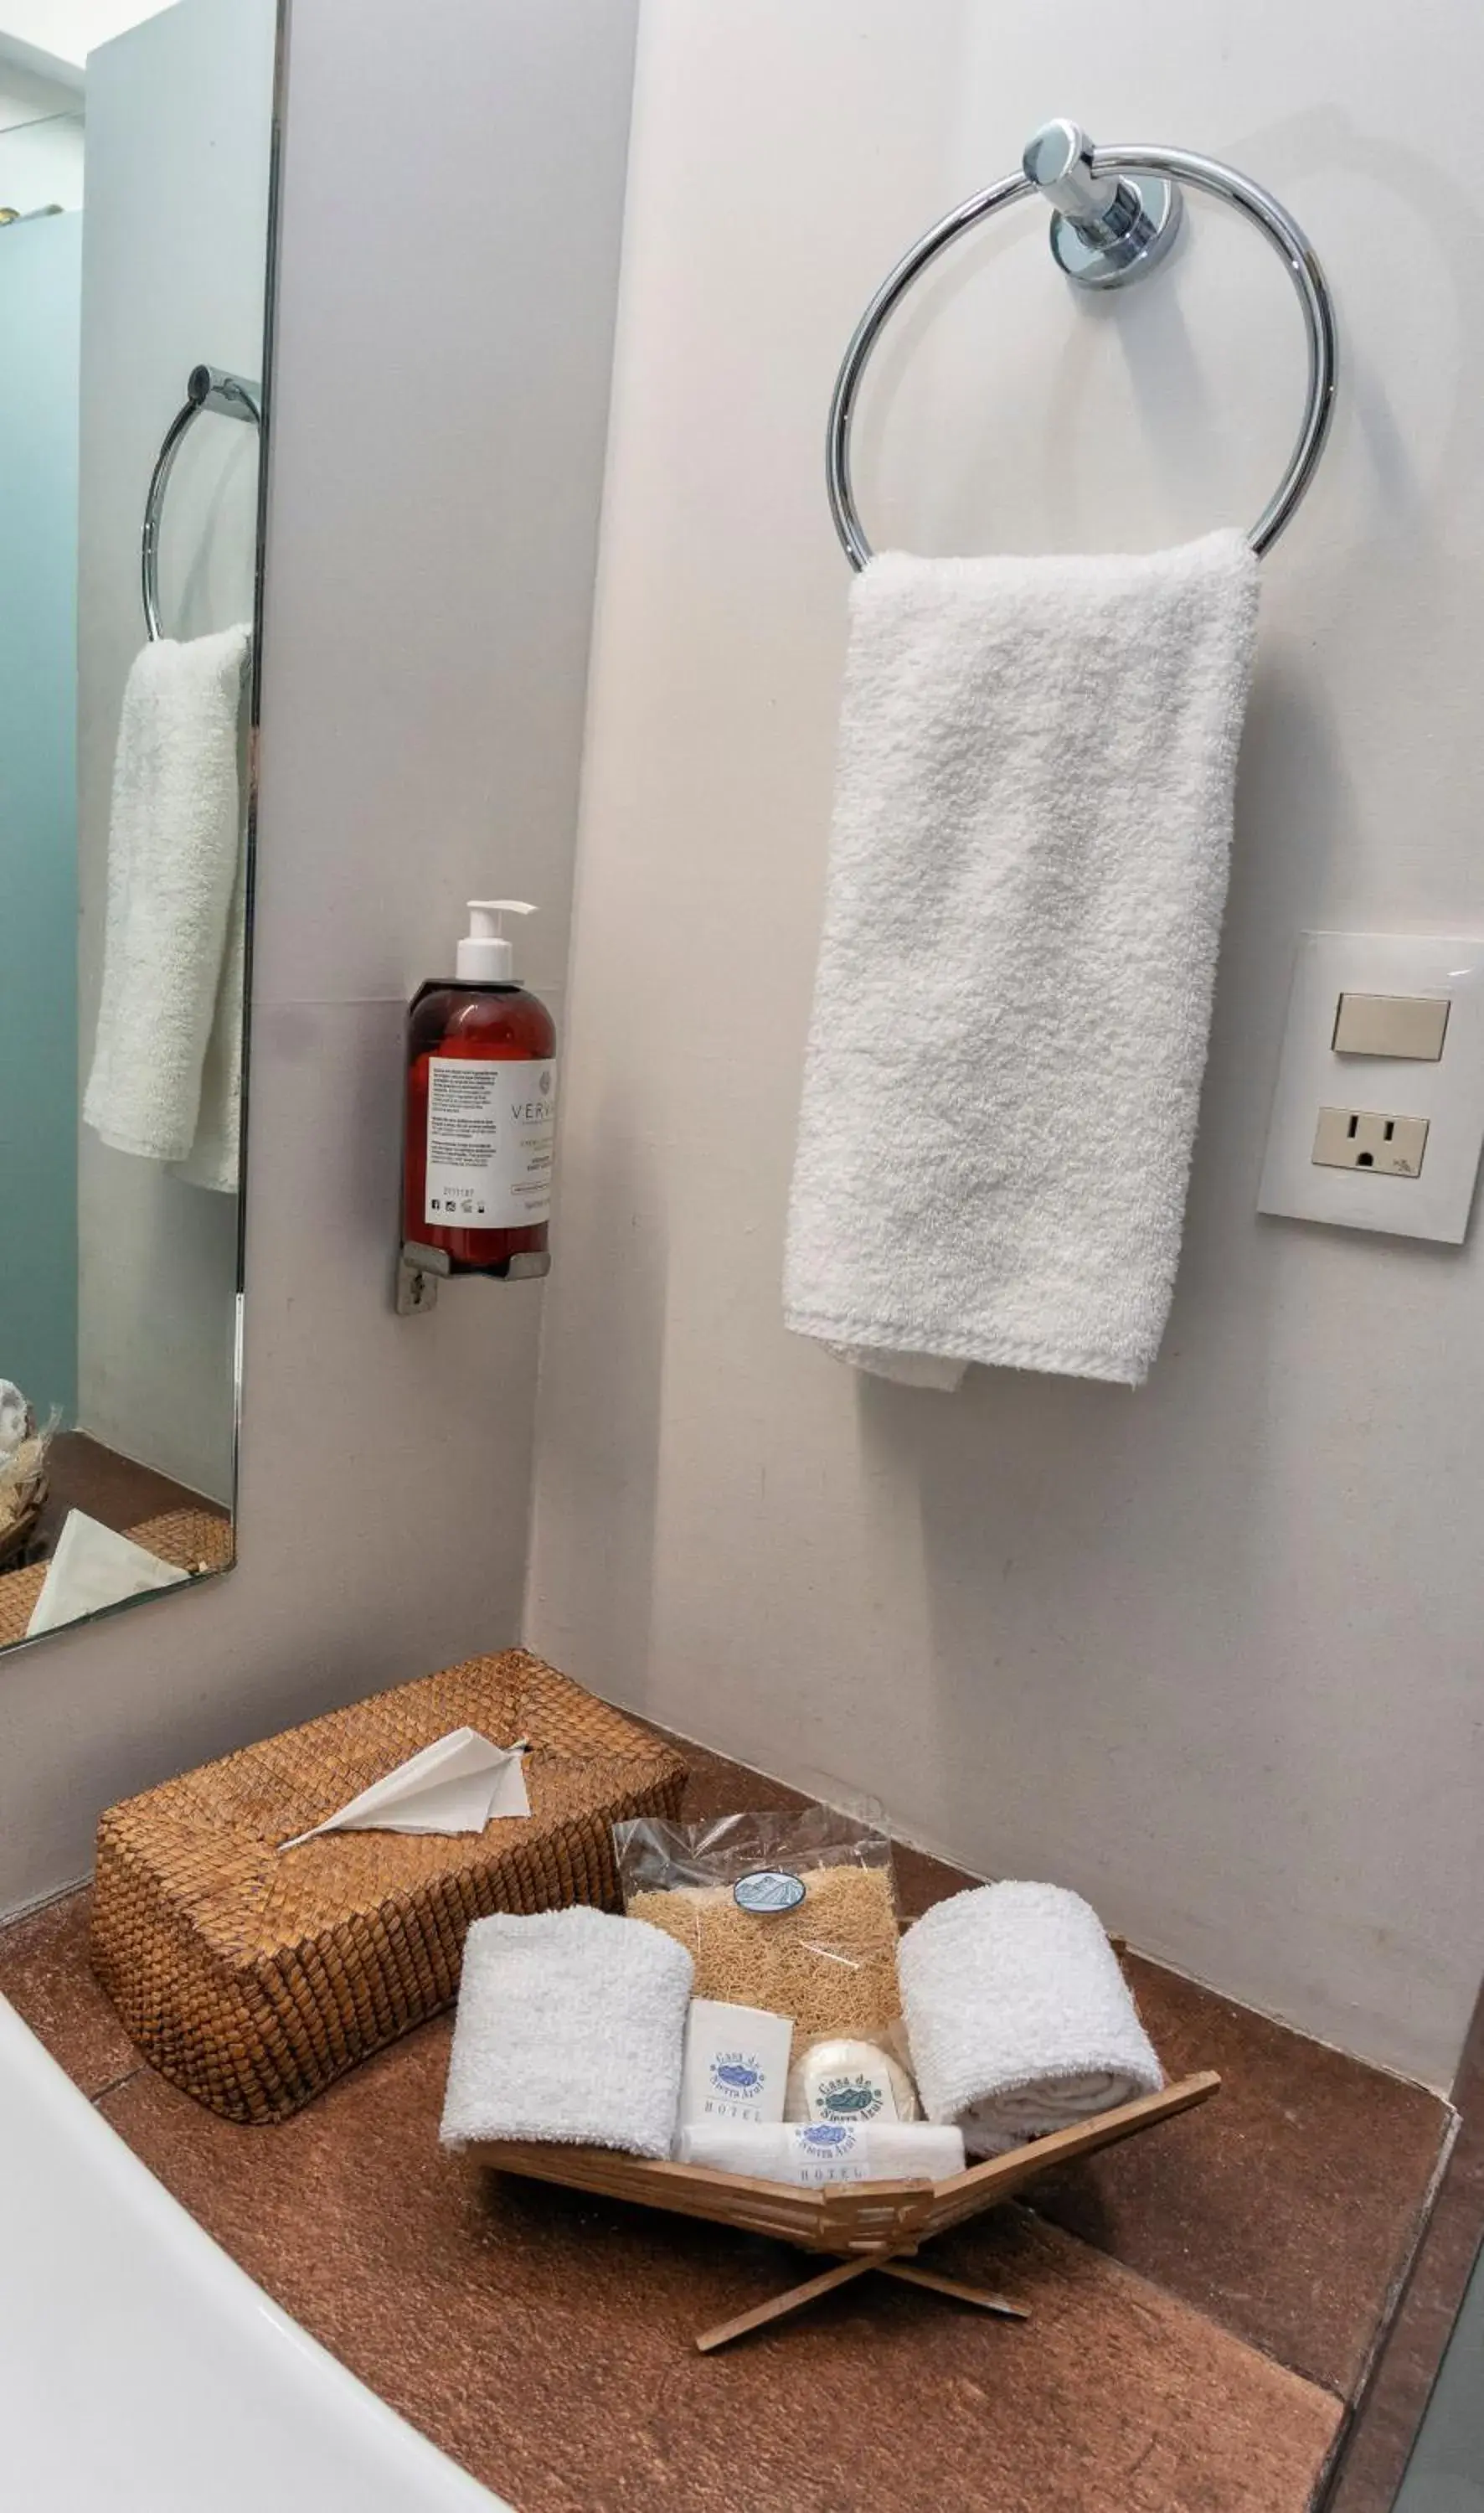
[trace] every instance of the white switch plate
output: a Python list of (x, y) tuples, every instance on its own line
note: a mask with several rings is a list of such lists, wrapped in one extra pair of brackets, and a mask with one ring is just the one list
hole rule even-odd
[[(1458, 1244), (1465, 1238), (1484, 1134), (1484, 939), (1317, 933), (1303, 936), (1297, 959), (1259, 1200), (1264, 1213)], [(1347, 991), (1383, 995), (1434, 996), (1451, 1000), (1442, 1055), (1437, 1061), (1336, 1054), (1333, 1043), (1339, 997)], [(1419, 1176), (1322, 1166), (1313, 1157), (1320, 1110), (1326, 1107), (1426, 1120), (1425, 1153)]]

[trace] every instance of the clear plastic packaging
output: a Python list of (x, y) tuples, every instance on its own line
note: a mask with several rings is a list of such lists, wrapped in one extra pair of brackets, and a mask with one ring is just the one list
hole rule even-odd
[(741, 1813), (689, 1828), (645, 1818), (613, 1826), (626, 1911), (678, 1938), (693, 1954), (695, 1996), (788, 2015), (796, 2027), (796, 2048), (815, 2039), (880, 2035), (901, 2014), (896, 1969), (897, 1920), (888, 1836), (849, 1815), (817, 1806), (797, 1812)]

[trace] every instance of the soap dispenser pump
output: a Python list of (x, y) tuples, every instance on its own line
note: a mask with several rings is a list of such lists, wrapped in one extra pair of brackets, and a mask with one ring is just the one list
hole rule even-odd
[(470, 930), (457, 943), (454, 977), (425, 981), (412, 1000), (408, 1016), (403, 1235), (405, 1252), (442, 1253), (439, 1274), (482, 1273), (504, 1278), (547, 1272), (556, 1102), (556, 1027), (546, 1007), (514, 975), (514, 946), (502, 928), (505, 917), (534, 912), (528, 901), (481, 899), (469, 901)]

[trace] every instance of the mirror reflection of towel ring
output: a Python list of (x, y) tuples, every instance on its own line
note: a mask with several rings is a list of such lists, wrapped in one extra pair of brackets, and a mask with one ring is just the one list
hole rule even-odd
[(158, 571), (159, 538), (167, 488), (176, 455), (189, 426), (206, 410), (254, 424), (261, 434), (261, 386), (223, 370), (198, 364), (187, 379), (187, 398), (165, 435), (153, 470), (145, 503), (140, 550), (142, 603), (148, 639), (155, 643), (164, 635), (160, 609)]
[(914, 245), (872, 299), (846, 348), (832, 399), (827, 434), (827, 491), (835, 526), (851, 566), (859, 572), (874, 554), (860, 521), (849, 471), (850, 432), (863, 373), (887, 321), (908, 290), (950, 245), (997, 211), (1037, 195), (1052, 203), (1051, 250), (1064, 274), (1079, 287), (1105, 290), (1132, 284), (1158, 266), (1179, 229), (1182, 183), (1223, 201), (1245, 217), (1276, 249), (1293, 282), (1305, 323), (1308, 362), (1308, 392), (1299, 433), (1280, 484), (1246, 537), (1255, 555), (1262, 556), (1287, 525), (1310, 483), (1324, 447), (1336, 391), (1337, 340), (1333, 302), (1324, 273), (1307, 238), (1278, 202), (1249, 179), (1219, 161), (1179, 150), (1141, 145), (1094, 147), (1076, 124), (1058, 120), (1037, 131), (1026, 148), (1022, 171), (957, 206)]

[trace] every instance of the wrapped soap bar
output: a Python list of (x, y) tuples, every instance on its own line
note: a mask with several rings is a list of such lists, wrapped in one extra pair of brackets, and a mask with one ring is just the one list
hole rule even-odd
[(913, 2121), (918, 2117), (919, 2104), (909, 2073), (882, 2044), (862, 2039), (838, 2038), (813, 2042), (801, 2053), (790, 2075), (784, 2118), (791, 2122), (839, 2122), (857, 2125)]
[(772, 2125), (782, 2122), (793, 2034), (790, 2018), (739, 2005), (693, 1997), (688, 2010), (683, 2064), (680, 2121), (682, 2127), (698, 2122)]
[(806, 2187), (875, 2180), (944, 2180), (964, 2170), (963, 2138), (957, 2128), (882, 2122), (862, 2126), (824, 2122), (762, 2126), (707, 2122), (681, 2130), (677, 2160), (714, 2170)]

